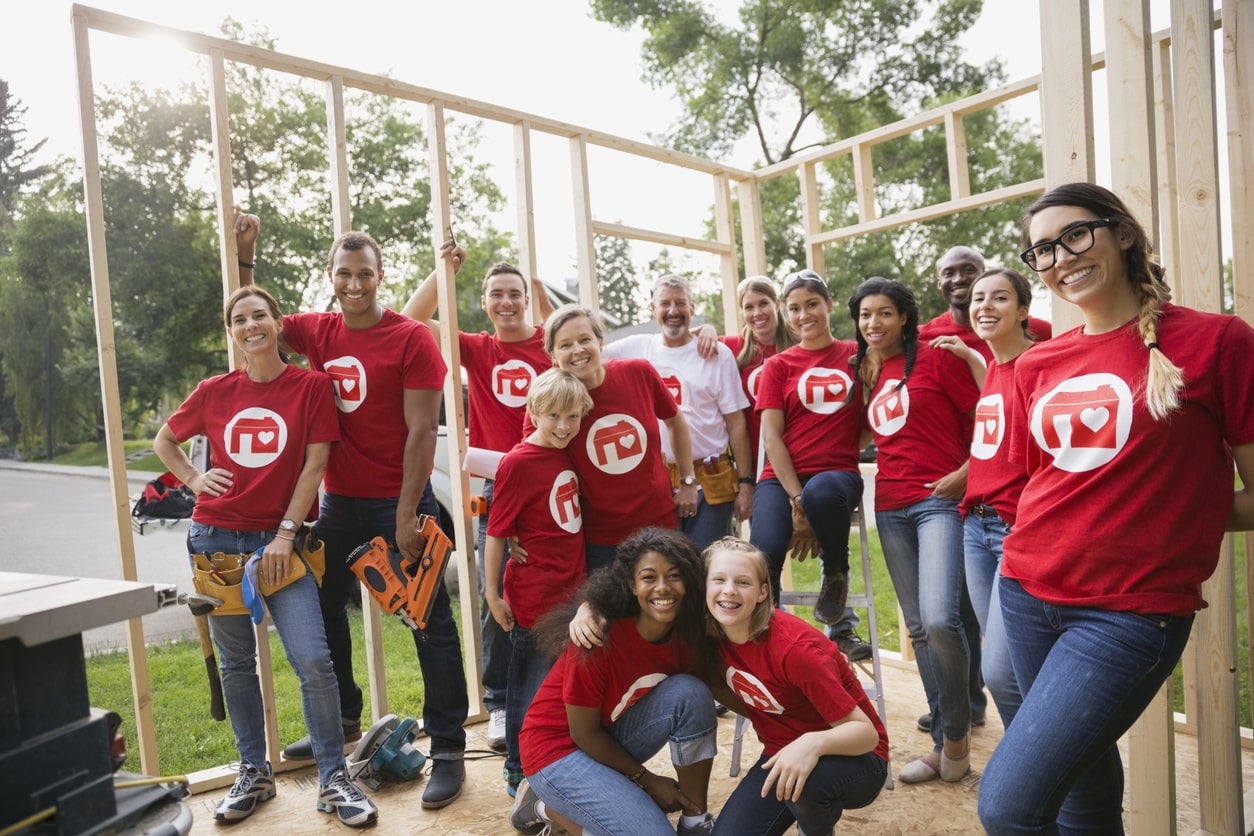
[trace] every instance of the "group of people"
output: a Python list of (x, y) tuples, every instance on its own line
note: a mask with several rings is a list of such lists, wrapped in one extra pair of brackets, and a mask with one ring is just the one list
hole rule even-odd
[[(902, 782), (959, 781), (970, 769), (970, 726), (984, 722), (986, 681), (1006, 730), (981, 779), (979, 813), (988, 833), (1122, 832), (1122, 766), (1115, 743), (1147, 705), (1180, 657), (1225, 529), (1254, 528), (1254, 494), (1232, 482), (1254, 478), (1254, 396), (1243, 373), (1254, 357), (1254, 332), (1244, 321), (1174, 306), (1144, 229), (1113, 192), (1082, 182), (1053, 188), (1027, 210), (1021, 257), (1055, 295), (1078, 306), (1085, 324), (1049, 340), (1049, 325), (1028, 317), (1031, 287), (1022, 275), (958, 246), (941, 257), (937, 282), (950, 310), (923, 324), (913, 292), (895, 280), (868, 278), (848, 301), (857, 341), (834, 339), (829, 286), (811, 270), (790, 275), (780, 292), (763, 276), (740, 283), (743, 333), (720, 341), (691, 327), (692, 293), (679, 277), (655, 284), (651, 307), (662, 333), (606, 345), (603, 323), (590, 309), (568, 304), (533, 323), (528, 284), (516, 268), (497, 264), (483, 281), (483, 303), (496, 333), (457, 335), (469, 383), (471, 444), (503, 452), (480, 525), (489, 742), (505, 747), (511, 824), (521, 832), (672, 833), (667, 813), (680, 811), (679, 833), (830, 833), (845, 810), (872, 803), (886, 777), (888, 736), (847, 661), (869, 655), (847, 603), (849, 522), (864, 493), (858, 453), (873, 439), (877, 449), (875, 523), (924, 686), (932, 750), (901, 768)], [(352, 578), (343, 561), (354, 547), (382, 533), (408, 555), (422, 548), (414, 514), (435, 511), (429, 483), (444, 363), (426, 322), (435, 312), (433, 278), (419, 287), (400, 316), (377, 301), (383, 260), (370, 237), (350, 232), (334, 244), (327, 266), (340, 311), (282, 316), (267, 293), (248, 285), (228, 299), (224, 321), (247, 366), (203, 383), (160, 431), (155, 448), (173, 472), (199, 494), (188, 552), (261, 552), (259, 574), (273, 587), (293, 573), (309, 518), (328, 552), (321, 588), (306, 574), (265, 598), (299, 680), (309, 737), (285, 750), (318, 762), (320, 808), (355, 826), (375, 821), (377, 809), (344, 772), (343, 742), (360, 733), (361, 691), (354, 682), (345, 607)], [(434, 764), (422, 805), (440, 808), (461, 794), (467, 699), (457, 629), (442, 587), (426, 634), (415, 635), (426, 688), (423, 716)], [(237, 821), (273, 794), (248, 616), (211, 618), (241, 767), (217, 818)], [(707, 802), (718, 702), (751, 718), (764, 750), (716, 816)], [(777, 607), (781, 570), (789, 554), (822, 562), (817, 618), (829, 637)], [(212, 468), (200, 473), (178, 445), (197, 432), (210, 436)], [(258, 220), (238, 215), (241, 266), (250, 279)], [(643, 765), (669, 741), (674, 779)], [(466, 254), (450, 240), (440, 253), (458, 269)], [(733, 520), (750, 520), (749, 541), (727, 536)], [(287, 348), (307, 356), (311, 372), (286, 364)]]

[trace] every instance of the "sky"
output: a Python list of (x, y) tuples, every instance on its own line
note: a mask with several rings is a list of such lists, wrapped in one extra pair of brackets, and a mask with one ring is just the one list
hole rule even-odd
[[(649, 132), (661, 132), (681, 115), (666, 90), (654, 90), (642, 81), (641, 31), (621, 31), (592, 19), (588, 0), (459, 0), (400, 4), (392, 0), (356, 0), (350, 4), (320, 0), (221, 0), (217, 3), (170, 2), (166, 0), (98, 0), (88, 5), (177, 28), (214, 34), (225, 17), (268, 28), (281, 52), (371, 72), (382, 72), (418, 85), (645, 141)], [(45, 153), (81, 157), (69, 1), (41, 0), (13, 5), (5, 11), (6, 33), (0, 36), (0, 75), (27, 108), (28, 139), (48, 138)], [(625, 168), (600, 181), (594, 171), (593, 212), (598, 219), (698, 236), (712, 200), (705, 178), (661, 196), (655, 188), (642, 186), (647, 175)], [(563, 141), (534, 140), (537, 234), (541, 275), (573, 274), (573, 236), (568, 194), (569, 164)], [(1004, 59), (1011, 80), (1039, 73), (1040, 49), (1035, 5), (1017, 0), (986, 0), (983, 15), (962, 41), (970, 60)], [(191, 71), (193, 58), (166, 43), (92, 33), (92, 63), (96, 86), (140, 80), (166, 80)], [(475, 155), (494, 165), (507, 192), (513, 192), (511, 144), (504, 132)], [(745, 143), (726, 162), (748, 168), (756, 161), (752, 145)], [(1154, 29), (1168, 25), (1167, 0), (1154, 0)], [(1101, 49), (1101, 2), (1092, 10), (1094, 50)], [(736, 8), (735, 0), (715, 0), (707, 4), (727, 14)], [(512, 206), (499, 225), (513, 230)]]

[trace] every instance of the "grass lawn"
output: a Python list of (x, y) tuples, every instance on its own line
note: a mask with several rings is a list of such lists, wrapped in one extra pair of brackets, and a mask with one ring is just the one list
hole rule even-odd
[[(102, 441), (77, 444), (68, 452), (53, 458), (52, 464), (75, 466), (92, 466), (107, 467), (107, 455), (105, 443)], [(151, 454), (128, 462), (126, 466), (128, 470), (135, 470), (162, 473), (167, 469), (156, 455)], [(129, 455), (151, 448), (152, 444), (151, 439), (124, 440), (125, 453)]]
[[(149, 646), (148, 660), (160, 771), (164, 775), (184, 774), (238, 760), (230, 722), (215, 722), (208, 716), (209, 692), (206, 672), (198, 640)], [(383, 618), (384, 651), (391, 711), (399, 715), (421, 717), (423, 685), (411, 632), (394, 616)], [(91, 705), (116, 711), (124, 718), (121, 731), (133, 750), (124, 768), (139, 771), (136, 729), (127, 651), (88, 657), (87, 671)], [(298, 682), (286, 658), (276, 631), (269, 631), (280, 738), (284, 746), (305, 734)], [(353, 636), (355, 676), (359, 684), (365, 683), (366, 667), (361, 612), (350, 608), (350, 621)], [(362, 728), (373, 723), (367, 698)], [(454, 616), (460, 625), (459, 607), (454, 603)]]

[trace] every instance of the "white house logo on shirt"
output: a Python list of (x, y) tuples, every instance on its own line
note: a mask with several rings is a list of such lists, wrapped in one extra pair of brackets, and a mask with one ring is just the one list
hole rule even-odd
[(833, 414), (844, 406), (852, 384), (851, 378), (843, 371), (819, 367), (806, 370), (797, 381), (797, 392), (800, 402), (807, 410), (819, 414)]
[(1005, 413), (1004, 400), (1001, 393), (984, 396), (978, 401), (975, 412), (975, 421), (974, 434), (971, 446), (971, 455), (977, 459), (986, 460), (992, 459), (997, 452), (1004, 437), (1005, 429)]
[(752, 402), (756, 403), (757, 397), (759, 377), (764, 367), (762, 364), (751, 371), (747, 379), (747, 392), (748, 396)]
[(498, 401), (508, 407), (525, 407), (530, 386), (536, 376), (535, 368), (521, 359), (511, 359), (499, 365), (494, 366), (491, 373), (491, 384), (493, 393)]
[(337, 408), (342, 412), (351, 413), (361, 406), (367, 395), (367, 383), (365, 369), (361, 362), (355, 357), (350, 355), (327, 361), (324, 365), (324, 371), (332, 378)]
[(1117, 376), (1109, 373), (1095, 373), (1065, 380), (1034, 404), (1030, 424), (1032, 436), (1038, 446), (1053, 455), (1055, 467), (1068, 472), (1087, 472), (1111, 462), (1127, 442), (1131, 429), (1133, 400), (1132, 393), (1126, 382)]
[(650, 691), (667, 678), (667, 674), (657, 673), (652, 673), (643, 676), (634, 681), (625, 691), (622, 697), (611, 713), (611, 722), (616, 721), (624, 712), (646, 696)]
[(726, 682), (729, 687), (747, 707), (756, 709), (768, 714), (782, 714), (784, 709), (761, 680), (750, 673), (729, 666), (726, 671)]
[(586, 452), (591, 462), (603, 472), (617, 475), (627, 473), (636, 468), (644, 458), (647, 450), (647, 438), (644, 427), (634, 417), (620, 413), (614, 413), (602, 417), (593, 423), (586, 437)]
[(882, 390), (871, 402), (868, 408), (869, 422), (874, 431), (882, 435), (893, 435), (906, 425), (909, 409), (908, 385), (897, 390), (898, 378), (885, 381)]
[(677, 405), (682, 407), (685, 397), (684, 393), (685, 387), (684, 382), (679, 372), (671, 368), (665, 367), (658, 367), (657, 370), (665, 387), (670, 394)]
[(554, 481), (549, 497), (549, 505), (553, 520), (562, 529), (573, 534), (581, 531), (582, 521), (577, 477), (573, 471), (568, 469), (561, 472)]
[(226, 426), (224, 434), (224, 448), (232, 461), (242, 467), (257, 468), (267, 466), (277, 459), (286, 447), (288, 432), (283, 418), (277, 413), (261, 407), (250, 407), (242, 410), (235, 414)]

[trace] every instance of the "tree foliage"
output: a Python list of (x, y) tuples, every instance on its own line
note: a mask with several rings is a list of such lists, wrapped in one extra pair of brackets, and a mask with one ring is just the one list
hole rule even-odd
[(642, 316), (642, 287), (632, 258), (630, 242), (625, 239), (614, 236), (597, 235), (594, 240), (597, 270), (599, 299), (601, 310), (624, 324), (633, 324), (639, 322)]
[[(744, 141), (752, 141), (762, 166), (786, 160), (809, 148), (828, 144), (1005, 81), (1001, 63), (972, 64), (962, 56), (958, 37), (978, 19), (983, 0), (743, 0), (733, 11), (697, 0), (590, 0), (595, 17), (622, 29), (638, 26), (647, 34), (643, 49), (644, 78), (657, 88), (672, 90), (683, 105), (683, 118), (656, 138), (673, 148), (723, 158)], [(842, 300), (868, 275), (885, 275), (915, 286), (924, 314), (937, 313), (944, 305), (932, 288), (936, 258), (952, 244), (973, 244), (994, 258), (1009, 258), (1012, 229), (1023, 206), (1005, 205), (843, 242), (825, 251), (826, 273), (835, 299)], [(879, 215), (947, 200), (950, 195), (942, 129), (928, 129), (876, 147), (872, 158)], [(1039, 146), (1031, 131), (989, 109), (965, 118), (972, 192), (1041, 175)], [(781, 275), (806, 263), (797, 178), (785, 176), (763, 182), (760, 193), (767, 262)], [(820, 193), (822, 227), (831, 230), (857, 221), (852, 167), (847, 158), (824, 164)], [(838, 310), (833, 319), (838, 328), (847, 324), (847, 316)]]

